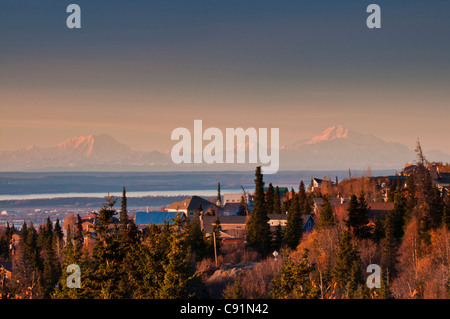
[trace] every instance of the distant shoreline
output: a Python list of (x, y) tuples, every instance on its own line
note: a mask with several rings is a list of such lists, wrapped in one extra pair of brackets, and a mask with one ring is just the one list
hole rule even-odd
[[(89, 208), (93, 210), (99, 210), (105, 202), (104, 196), (102, 197), (89, 197), (41, 198), (32, 199), (12, 200), (0, 200), (0, 209), (3, 210), (13, 209), (48, 208)], [(157, 196), (127, 197), (128, 207), (151, 207), (168, 205), (175, 201), (179, 201), (189, 196), (190, 195), (175, 195), (171, 196)], [(118, 205), (120, 205), (120, 196), (115, 196), (118, 200)]]
[[(246, 171), (161, 172), (34, 172), (0, 172), (0, 200), (14, 200), (63, 197), (103, 197), (109, 194), (120, 194), (125, 186), (129, 197), (135, 197), (152, 195), (156, 196), (173, 195), (214, 195), (217, 191), (217, 184), (220, 183), (223, 191), (240, 192), (243, 185), (248, 190), (254, 187), (254, 170)], [(266, 186), (270, 183), (283, 187), (291, 187), (298, 188), (301, 179), (307, 187), (313, 177), (320, 178), (326, 177), (334, 180), (348, 178), (349, 170), (324, 171), (280, 171), (276, 174), (263, 176)], [(372, 176), (394, 174), (396, 170), (372, 170)], [(353, 177), (365, 175), (366, 171), (358, 170), (351, 171)]]
[[(67, 199), (85, 198), (98, 199), (104, 199), (108, 194), (115, 197), (122, 197), (122, 192), (97, 192), (95, 193), (57, 193), (35, 194), (22, 194), (0, 195), (0, 203), (7, 201), (17, 201), (40, 200)], [(160, 198), (187, 196), (197, 195), (200, 196), (214, 196), (217, 192), (217, 190), (168, 190), (166, 191), (155, 191), (127, 192), (127, 198), (146, 198), (151, 197)], [(232, 193), (241, 192), (241, 189), (224, 189), (223, 191), (227, 193)]]

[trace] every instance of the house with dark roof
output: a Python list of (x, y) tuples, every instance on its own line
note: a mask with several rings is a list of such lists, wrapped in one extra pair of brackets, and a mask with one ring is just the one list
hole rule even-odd
[[(368, 216), (371, 224), (374, 224), (377, 219), (381, 217), (385, 213), (391, 211), (394, 207), (394, 203), (390, 202), (368, 202)], [(337, 215), (346, 220), (348, 214), (348, 210), (349, 201), (345, 201), (344, 203), (338, 203), (332, 204), (334, 210)]]
[(321, 188), (323, 184), (323, 179), (316, 178), (312, 178), (311, 182), (312, 188), (312, 190), (319, 188)]
[[(268, 216), (270, 220), (269, 221), (272, 231), (274, 231), (276, 226), (281, 225), (282, 227), (286, 226), (287, 222), (287, 214), (269, 214)], [(314, 215), (315, 214), (301, 214), (301, 215), (303, 222), (303, 233), (307, 233), (313, 230), (315, 224)]]
[[(249, 211), (250, 212), (251, 212), (254, 204), (254, 196), (249, 193), (247, 191), (245, 195), (241, 193), (224, 194), (222, 203), (223, 203), (223, 207), (228, 204), (237, 204), (241, 203), (242, 198), (244, 198), (244, 200), (247, 204)], [(225, 211), (221, 210), (218, 212), (221, 213)], [(230, 207), (234, 207), (232, 206), (227, 206)]]
[(180, 201), (174, 202), (164, 209), (168, 212), (181, 212), (187, 217), (197, 216), (199, 213), (199, 208), (201, 208), (204, 214), (208, 214), (215, 215), (219, 211), (219, 207), (215, 204), (199, 196), (192, 196)]
[(216, 223), (218, 217), (221, 227), (220, 235), (224, 242), (231, 241), (245, 241), (246, 230), (247, 216), (238, 216), (201, 216), (201, 223), (207, 237), (209, 237), (214, 226)]
[[(313, 198), (313, 202), (314, 204), (313, 208), (314, 214), (318, 214), (322, 208), (323, 204), (324, 203), (323, 198)], [(345, 203), (349, 201), (349, 198), (345, 198), (341, 197), (342, 198), (330, 198), (329, 201), (332, 206), (334, 206), (340, 203), (341, 204)]]
[[(239, 240), (244, 241), (246, 233), (246, 224), (249, 217), (245, 216), (202, 216), (202, 220), (203, 228), (208, 236), (212, 231), (213, 227), (216, 223), (218, 217), (221, 227), (221, 236), (225, 241), (230, 240)], [(279, 224), (283, 227), (287, 224), (287, 214), (268, 214), (269, 222), (273, 233)], [(302, 214), (303, 224), (303, 232), (308, 233), (314, 228), (315, 223), (314, 214)]]
[(244, 209), (243, 216), (245, 213), (245, 208), (241, 208), (241, 207), (240, 203), (235, 203), (237, 202), (232, 203), (228, 202), (222, 208), (220, 212), (224, 215), (226, 216), (235, 215), (239, 215), (240, 210), (243, 209)]
[(437, 177), (434, 181), (435, 186), (436, 185), (443, 195), (447, 195), (449, 187), (450, 187), (450, 173), (439, 173)]

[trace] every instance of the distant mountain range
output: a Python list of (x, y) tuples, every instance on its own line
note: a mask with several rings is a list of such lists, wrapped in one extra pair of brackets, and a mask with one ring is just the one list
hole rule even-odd
[(332, 126), (323, 131), (320, 135), (314, 137), (308, 140), (300, 140), (293, 144), (283, 147), (281, 153), (281, 163), (289, 169), (295, 167), (298, 169), (311, 169), (311, 170), (327, 168), (338, 169), (366, 169), (370, 167), (373, 169), (400, 169), (404, 167), (405, 163), (414, 161), (415, 157), (414, 151), (402, 144), (394, 142), (387, 142), (375, 136), (358, 133), (342, 127), (343, 126)]
[(58, 144), (48, 148), (43, 148), (32, 146), (14, 151), (10, 152), (4, 152), (0, 154), (0, 163), (1, 171), (124, 171), (131, 170), (133, 171), (141, 169), (146, 171), (155, 166), (162, 167), (167, 166), (169, 157), (157, 151), (147, 152), (134, 151), (128, 146), (119, 142), (110, 136), (105, 134), (99, 135), (94, 135), (75, 137), (70, 138)]
[[(173, 164), (168, 154), (155, 151), (147, 152), (135, 151), (126, 145), (105, 134), (73, 137), (51, 147), (43, 148), (32, 146), (14, 151), (0, 152), (0, 171), (140, 171), (215, 170), (229, 170), (254, 168), (254, 164), (239, 164), (235, 166), (230, 164), (214, 165), (177, 165)], [(333, 126), (324, 130), (321, 134), (310, 139), (300, 140), (290, 145), (280, 147), (280, 170), (315, 170), (368, 169), (402, 169), (406, 163), (415, 161), (415, 152), (404, 145), (399, 143), (385, 141), (375, 136), (355, 132), (341, 126)], [(439, 151), (430, 151), (425, 154), (431, 160), (450, 161), (450, 156)]]

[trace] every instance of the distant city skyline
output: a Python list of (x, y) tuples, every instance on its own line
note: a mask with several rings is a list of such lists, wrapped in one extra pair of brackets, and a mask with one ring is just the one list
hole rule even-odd
[(280, 145), (289, 145), (300, 139), (311, 139), (330, 126), (339, 125), (358, 132), (374, 135), (388, 141), (399, 142), (413, 150), (418, 137), (426, 150), (437, 150), (450, 154), (448, 120), (450, 116), (450, 47), (446, 33), (450, 26), (447, 14), (450, 8), (449, 1), (377, 1), (382, 9), (382, 29), (370, 31), (365, 25), (367, 1), (340, 2), (328, 0), (319, 2), (303, 1), (167, 1), (110, 2), (77, 0), (82, 10), (82, 30), (69, 30), (65, 25), (67, 1), (40, 2), (24, 0), (19, 2), (3, 1), (0, 7), (0, 151), (15, 150), (32, 145), (48, 147), (71, 137), (106, 133), (137, 151), (169, 151), (173, 145), (169, 135), (177, 127), (192, 127), (195, 119), (202, 119), (206, 127), (255, 127), (280, 127)]

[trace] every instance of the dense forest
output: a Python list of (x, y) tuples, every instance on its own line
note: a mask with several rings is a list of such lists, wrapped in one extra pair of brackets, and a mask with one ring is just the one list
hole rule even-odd
[[(122, 196), (120, 210), (115, 208), (117, 199), (108, 196), (99, 212), (96, 223), (93, 249), (86, 249), (80, 215), (68, 228), (65, 239), (59, 219), (54, 223), (49, 219), (37, 228), (25, 223), (19, 232), (20, 240), (12, 255), (9, 245), (15, 229), (8, 226), (0, 235), (0, 261), (12, 262), (14, 272), (10, 281), (1, 276), (2, 298), (209, 298), (316, 298), (450, 298), (450, 252), (449, 227), (450, 195), (444, 196), (434, 185), (424, 157), (418, 144), (416, 171), (406, 179), (406, 184), (398, 183), (390, 189), (389, 200), (393, 201), (393, 209), (370, 221), (368, 214), (371, 203), (375, 200), (371, 184), (365, 184), (363, 177), (355, 180), (349, 191), (348, 210), (343, 214), (337, 214), (330, 202), (333, 189), (319, 193), (309, 192), (301, 182), (297, 191), (292, 189), (286, 200), (281, 200), (277, 188), (270, 183), (266, 193), (260, 167), (255, 170), (254, 206), (247, 223), (245, 244), (226, 245), (220, 234), (220, 222), (207, 235), (201, 227), (198, 218), (186, 219), (179, 215), (172, 223), (159, 226), (151, 225), (144, 236), (128, 216), (126, 193)], [(324, 199), (313, 230), (309, 233), (302, 233), (302, 214), (311, 213), (314, 195)], [(81, 289), (67, 288), (67, 268), (70, 264), (79, 264), (81, 271)], [(367, 265), (376, 264), (381, 267), (381, 288), (367, 288)], [(268, 214), (287, 212), (287, 225), (273, 230), (268, 225)], [(341, 181), (340, 187), (349, 186), (349, 181)]]

